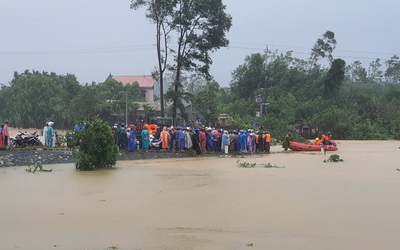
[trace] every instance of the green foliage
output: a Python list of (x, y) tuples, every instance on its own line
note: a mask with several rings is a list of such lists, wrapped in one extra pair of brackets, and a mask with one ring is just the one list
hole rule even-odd
[(272, 163), (260, 164), (244, 162), (241, 162), (238, 158), (237, 162), (237, 166), (243, 168), (254, 168), (258, 167), (263, 168), (285, 168), (284, 166), (282, 167), (275, 165), (270, 164)]
[(206, 90), (202, 90), (192, 98), (193, 102), (192, 101), (194, 110), (198, 113), (202, 115), (206, 121), (211, 121), (215, 120), (215, 117), (218, 117), (218, 110), (219, 102), (217, 97), (217, 93)]
[(356, 124), (352, 129), (352, 134), (351, 138), (357, 140), (369, 140), (373, 138), (373, 139), (378, 140), (383, 140), (388, 139), (385, 131), (381, 128), (380, 128), (378, 124), (372, 125), (366, 123), (362, 123), (360, 124)]
[(386, 61), (387, 68), (384, 75), (388, 80), (390, 83), (395, 84), (399, 84), (400, 82), (400, 60), (399, 56), (395, 55), (394, 55), (390, 60)]
[(41, 163), (37, 162), (38, 163), (35, 163), (34, 167), (32, 167), (29, 165), (28, 164), (28, 169), (25, 169), (26, 172), (35, 173), (36, 171), (47, 172), (52, 172), (52, 169), (44, 169)]
[(114, 142), (111, 130), (108, 124), (98, 118), (91, 122), (86, 122), (86, 126), (85, 130), (78, 131), (75, 135), (77, 140), (79, 140), (79, 147), (78, 151), (74, 152), (75, 157), (76, 161), (75, 165), (77, 169), (82, 170), (93, 170), (103, 168), (110, 168), (116, 164), (118, 149)]
[[(290, 136), (290, 141), (298, 142), (303, 143), (310, 144), (310, 141), (306, 139), (300, 135), (296, 133), (292, 133), (291, 138)], [(285, 137), (282, 137), (282, 141), (283, 139)]]
[(265, 83), (264, 58), (264, 56), (258, 53), (246, 57), (245, 63), (237, 67), (232, 74), (232, 81), (231, 85), (232, 94), (238, 98), (245, 99), (250, 99), (255, 100), (255, 92), (264, 87)]
[(324, 162), (343, 162), (343, 158), (342, 160), (338, 154), (334, 154), (330, 156), (328, 160), (324, 160)]
[(56, 146), (59, 147), (65, 146), (67, 142), (67, 138), (63, 135), (58, 135), (58, 140), (56, 142)]
[(334, 60), (333, 59), (332, 53), (336, 46), (336, 41), (334, 32), (327, 30), (322, 36), (322, 38), (318, 38), (312, 49), (311, 56), (311, 62), (315, 64), (319, 58), (323, 58), (328, 57), (329, 62), (330, 61)]
[(344, 79), (345, 73), (345, 61), (341, 59), (337, 59), (332, 62), (332, 63), (331, 67), (327, 73), (324, 79), (324, 96), (329, 99), (336, 97), (339, 92), (341, 86)]

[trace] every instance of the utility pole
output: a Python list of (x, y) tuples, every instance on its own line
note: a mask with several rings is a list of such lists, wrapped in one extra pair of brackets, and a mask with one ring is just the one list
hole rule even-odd
[[(265, 52), (264, 64), (264, 68), (265, 72), (267, 72), (268, 58), (269, 50), (268, 45), (267, 43), (266, 48), (264, 52)], [(264, 88), (268, 87), (266, 86), (267, 84), (267, 73), (265, 77)]]
[(126, 90), (126, 97), (125, 95), (126, 99), (125, 101), (126, 101), (125, 113), (126, 117), (125, 116), (126, 119), (125, 124), (127, 127), (128, 123), (128, 93)]

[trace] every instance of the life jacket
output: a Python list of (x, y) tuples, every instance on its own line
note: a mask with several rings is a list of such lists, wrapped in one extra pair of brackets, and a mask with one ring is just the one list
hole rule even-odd
[(272, 136), (268, 133), (267, 133), (265, 138), (265, 142), (268, 142), (269, 144), (271, 137)]

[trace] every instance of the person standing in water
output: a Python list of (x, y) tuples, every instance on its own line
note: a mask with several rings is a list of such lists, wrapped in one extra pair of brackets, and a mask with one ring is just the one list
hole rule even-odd
[(282, 146), (283, 149), (284, 147), (284, 151), (287, 151), (289, 147), (290, 142), (291, 132), (287, 132), (289, 133), (285, 136)]

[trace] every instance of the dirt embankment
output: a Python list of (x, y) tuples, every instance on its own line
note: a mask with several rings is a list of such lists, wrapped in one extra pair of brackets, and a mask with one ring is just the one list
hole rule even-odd
[[(51, 164), (72, 163), (76, 162), (71, 150), (44, 150), (40, 148), (29, 150), (30, 149), (0, 151), (0, 167), (24, 166), (33, 165), (37, 162), (39, 162), (42, 164)], [(198, 156), (191, 151), (186, 152), (164, 151), (159, 150), (146, 152), (142, 151), (128, 152), (130, 151), (121, 150), (118, 155), (117, 161), (124, 160), (154, 159), (163, 159), (174, 158), (191, 157)], [(204, 156), (213, 156), (211, 155), (201, 155)]]

